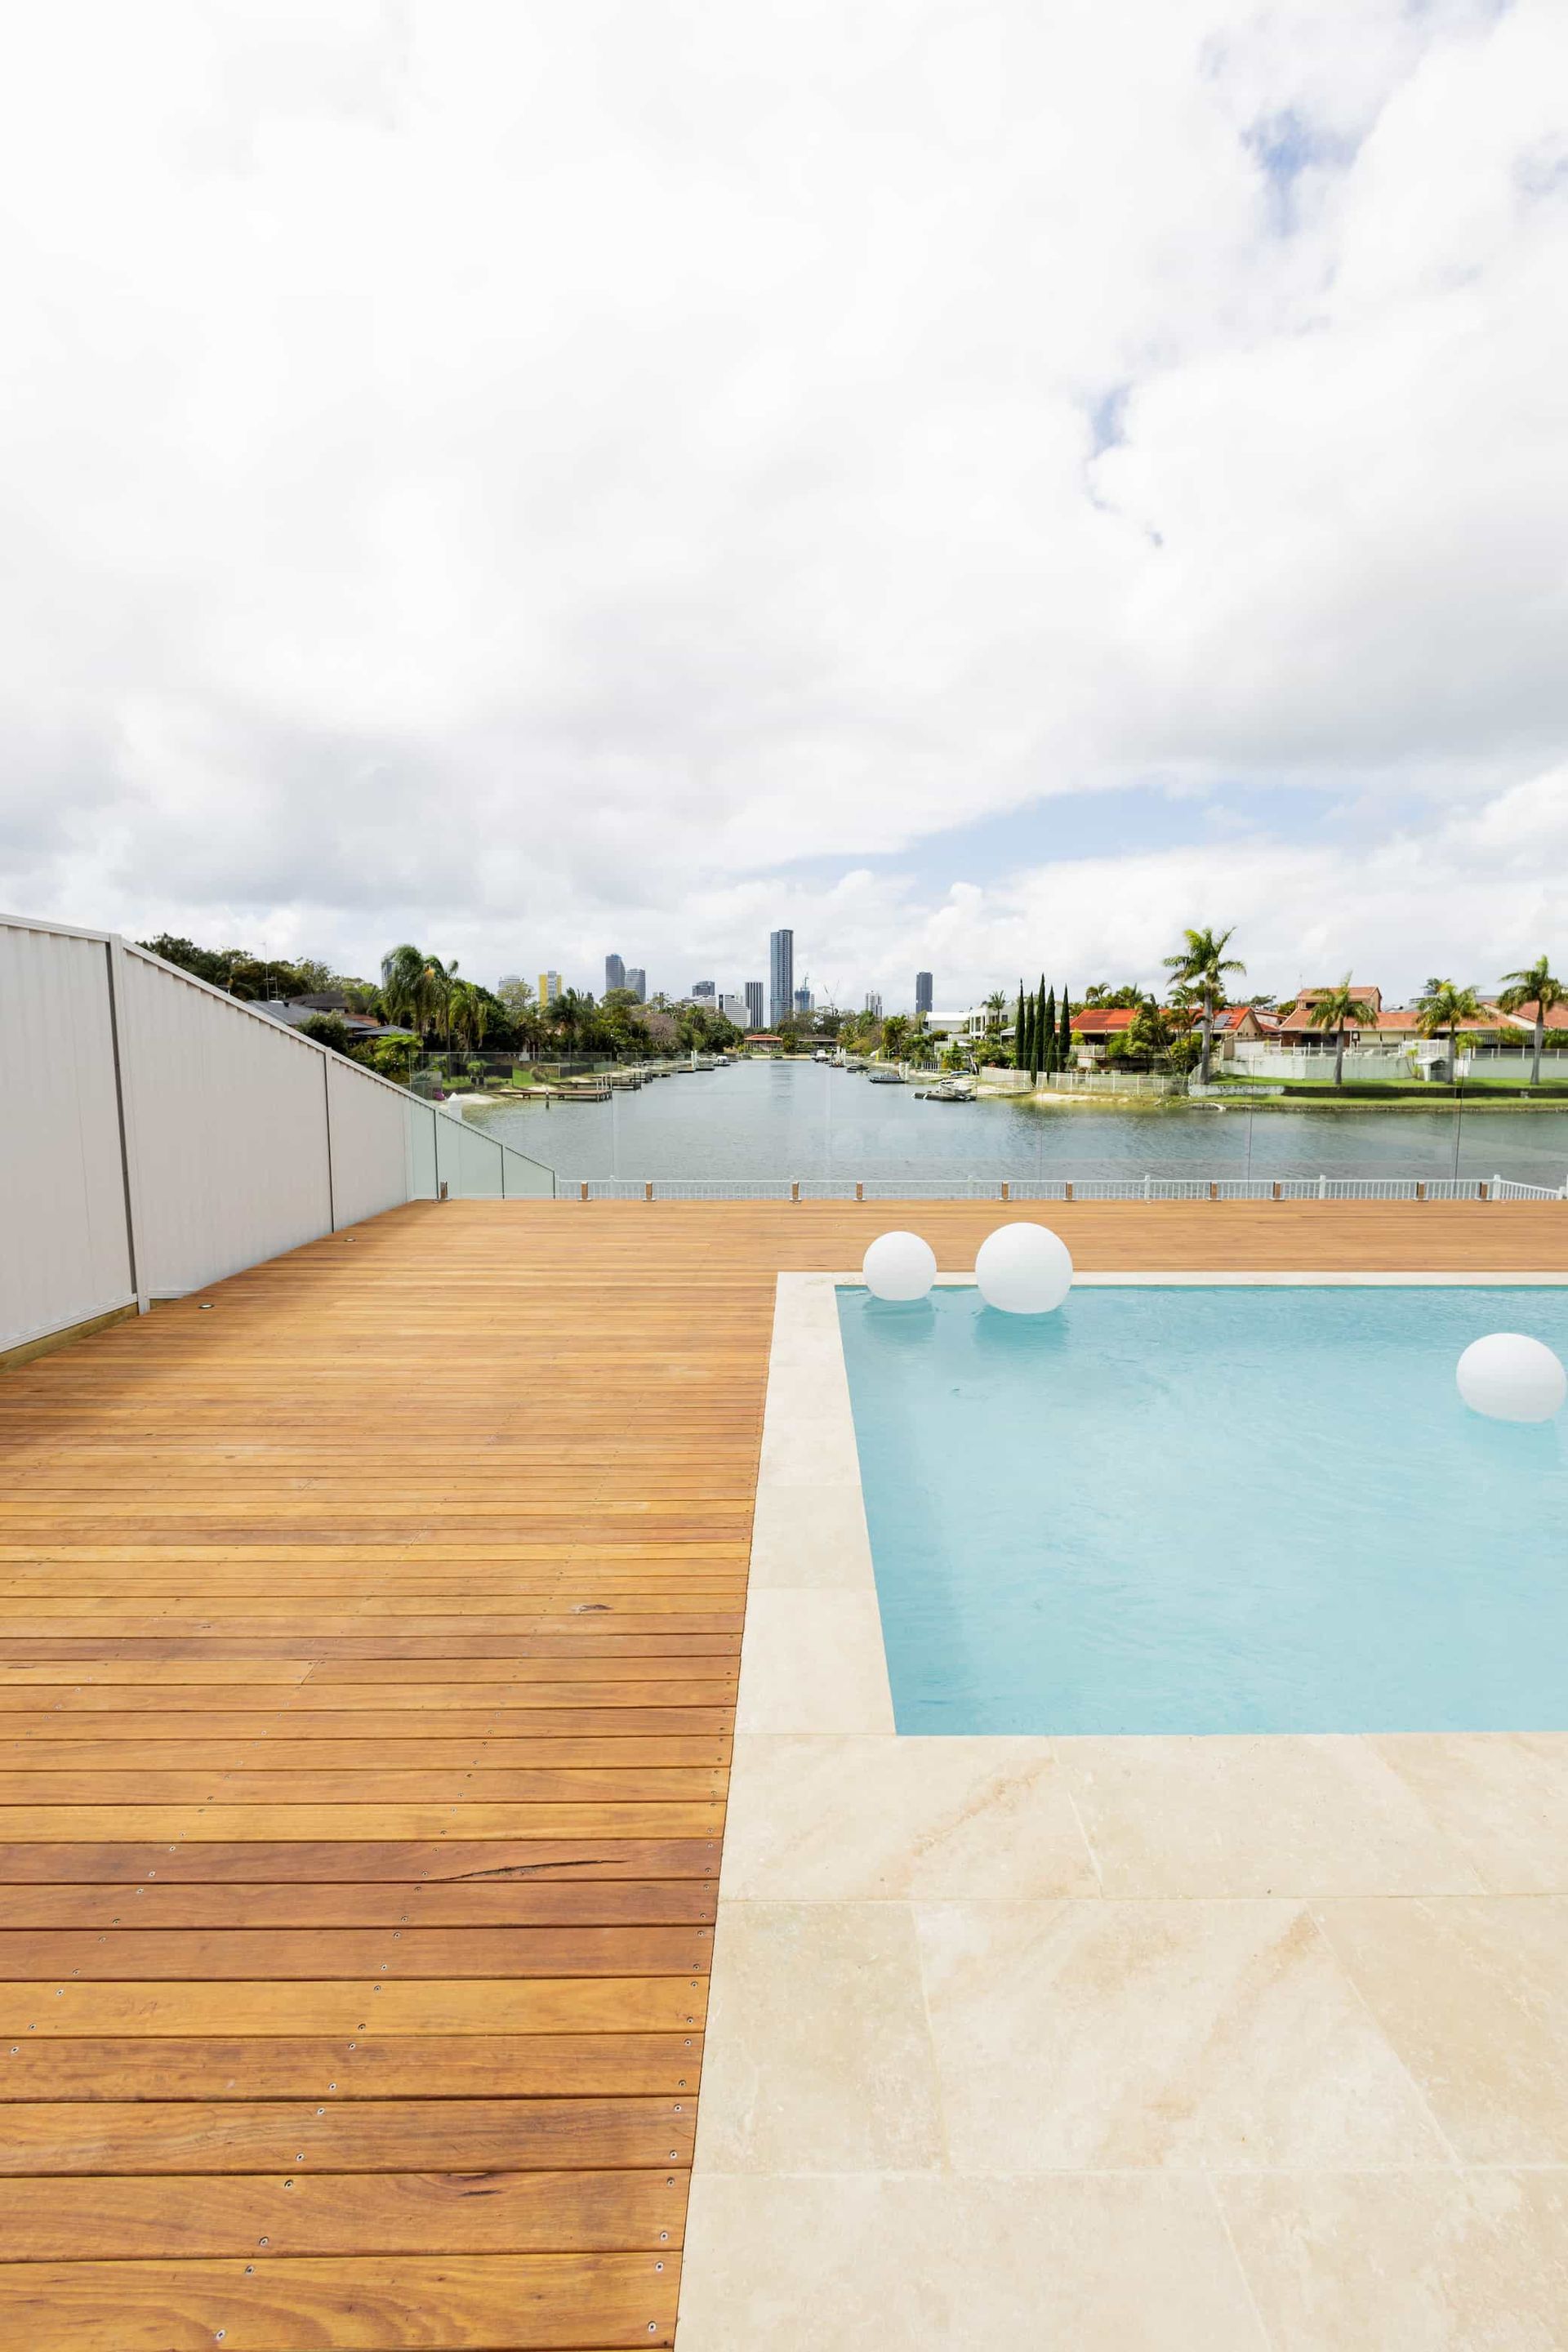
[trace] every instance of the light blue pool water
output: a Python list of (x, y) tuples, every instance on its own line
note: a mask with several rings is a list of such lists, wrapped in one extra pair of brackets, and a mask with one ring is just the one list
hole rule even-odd
[(1079, 1288), (1055, 1316), (1016, 1319), (984, 1307), (973, 1289), (938, 1291), (918, 1307), (889, 1307), (846, 1288), (839, 1307), (897, 1727), (904, 1734), (1568, 1729), (1568, 1416), (1538, 1427), (1488, 1423), (1466, 1410), (1454, 1389), (1454, 1363), (1469, 1340), (1497, 1328), (1531, 1332), (1568, 1359), (1568, 1291), (1532, 1289)]

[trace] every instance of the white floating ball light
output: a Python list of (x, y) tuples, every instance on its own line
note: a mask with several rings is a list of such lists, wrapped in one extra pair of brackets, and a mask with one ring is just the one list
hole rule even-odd
[(910, 1302), (926, 1297), (937, 1274), (937, 1261), (930, 1245), (917, 1234), (895, 1230), (879, 1235), (866, 1251), (862, 1269), (863, 1278), (872, 1296), (886, 1301)]
[(1499, 1331), (1474, 1341), (1461, 1353), (1455, 1374), (1461, 1399), (1474, 1411), (1489, 1418), (1519, 1423), (1541, 1423), (1553, 1417), (1568, 1397), (1568, 1373), (1555, 1353), (1542, 1342), (1525, 1335)]
[(1058, 1308), (1067, 1297), (1072, 1282), (1073, 1265), (1067, 1245), (1054, 1231), (1041, 1224), (1018, 1221), (998, 1228), (986, 1238), (977, 1253), (975, 1269), (978, 1286), (985, 1303), (1004, 1312), (1025, 1315), (1043, 1314)]

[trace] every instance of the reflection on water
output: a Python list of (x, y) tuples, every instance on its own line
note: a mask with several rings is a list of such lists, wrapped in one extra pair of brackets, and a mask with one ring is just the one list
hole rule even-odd
[(478, 1114), (487, 1131), (554, 1169), (561, 1177), (759, 1181), (784, 1179), (1100, 1179), (1212, 1177), (1492, 1176), (1559, 1186), (1568, 1175), (1568, 1110), (1481, 1110), (1447, 1102), (1429, 1108), (1257, 1110), (1208, 1104), (1111, 1111), (1066, 1102), (1044, 1108), (1002, 1100), (960, 1105), (917, 1100), (913, 1087), (870, 1087), (866, 1078), (810, 1063), (752, 1063), (659, 1079), (605, 1103), (495, 1108)]

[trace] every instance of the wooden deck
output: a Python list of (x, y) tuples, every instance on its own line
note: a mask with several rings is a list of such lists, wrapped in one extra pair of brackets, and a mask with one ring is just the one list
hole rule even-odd
[[(956, 1270), (1002, 1213), (994, 1205), (562, 1204), (414, 1206), (0, 1377), (0, 1717), (5, 1727), (0, 1806), (0, 2345), (40, 2352), (325, 2352), (325, 2347), (610, 2347), (672, 2343), (774, 1273), (854, 1264), (873, 1232), (916, 1223)], [(1542, 1270), (1568, 1265), (1568, 1211), (1551, 1205), (1281, 1204), (1052, 1207), (1084, 1268)]]

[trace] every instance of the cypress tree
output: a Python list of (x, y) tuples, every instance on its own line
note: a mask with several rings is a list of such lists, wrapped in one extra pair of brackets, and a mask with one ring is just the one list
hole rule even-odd
[(1041, 1025), (1045, 1043), (1042, 1056), (1043, 1066), (1047, 1073), (1055, 1072), (1058, 1063), (1055, 988), (1051, 988), (1048, 997), (1044, 996), (1044, 982), (1042, 975), (1041, 987), (1042, 993)]
[(1020, 979), (1017, 1001), (1015, 1028), (1015, 1066), (1021, 1069), (1026, 1066), (1027, 1039), (1026, 1034), (1026, 1021), (1023, 986)]
[(1064, 986), (1061, 1003), (1060, 1025), (1060, 1049), (1062, 1066), (1068, 1069), (1073, 1066), (1074, 1049), (1071, 1006), (1068, 993)]

